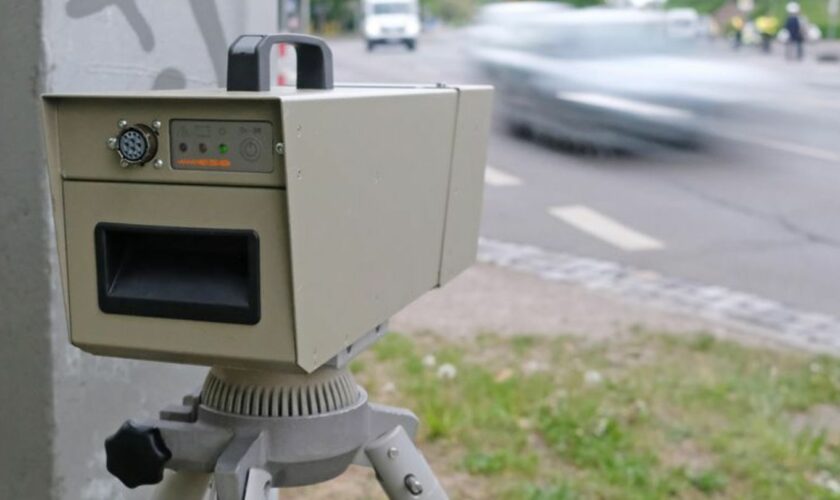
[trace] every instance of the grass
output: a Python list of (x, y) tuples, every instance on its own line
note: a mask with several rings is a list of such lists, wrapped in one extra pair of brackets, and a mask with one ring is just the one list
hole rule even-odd
[[(565, 499), (594, 498), (650, 499), (661, 498), (839, 498), (819, 478), (840, 478), (840, 424), (832, 429), (809, 425), (808, 413), (818, 407), (840, 409), (840, 360), (750, 348), (704, 335), (676, 336), (637, 332), (602, 344), (578, 338), (502, 337), (487, 334), (475, 339), (454, 342), (429, 333), (410, 337), (391, 333), (351, 366), (358, 379), (378, 402), (408, 406), (422, 419), (419, 441), (454, 498)], [(441, 379), (438, 373), (442, 364), (450, 364), (458, 370), (453, 379)]]

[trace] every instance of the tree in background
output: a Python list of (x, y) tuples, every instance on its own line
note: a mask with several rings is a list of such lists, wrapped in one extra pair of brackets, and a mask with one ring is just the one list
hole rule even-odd
[[(311, 0), (312, 24), (314, 31), (321, 32), (352, 31), (356, 28), (361, 12), (361, 0)], [(425, 18), (432, 18), (450, 24), (463, 24), (469, 22), (475, 10), (482, 5), (493, 2), (493, 0), (420, 0), (422, 13)], [(603, 4), (603, 0), (567, 0), (563, 3), (579, 7)], [(693, 0), (681, 0), (689, 2)]]
[(702, 14), (711, 14), (715, 12), (727, 3), (727, 0), (668, 0), (666, 4), (666, 8), (680, 8), (684, 7), (689, 8), (693, 8)]
[(477, 0), (420, 0), (421, 8), (424, 16), (435, 18), (445, 22), (458, 24), (466, 22), (471, 18), (473, 12), (476, 7)]
[[(829, 17), (827, 0), (799, 0), (801, 11), (810, 22), (820, 27), (824, 36), (828, 34)], [(751, 19), (766, 15), (770, 15), (782, 20), (786, 18), (785, 6), (789, 0), (754, 0), (755, 8), (746, 16)], [(725, 0), (668, 0), (666, 5), (668, 8), (685, 7), (693, 8), (702, 14), (712, 14), (729, 2)]]
[[(483, 5), (491, 3), (497, 3), (493, 0), (420, 0), (424, 14), (432, 16), (445, 22), (457, 24), (468, 22), (477, 8)], [(605, 0), (547, 0), (563, 3), (577, 7), (583, 7), (603, 4)]]
[(360, 1), (356, 0), (311, 0), (312, 29), (316, 32), (321, 33), (335, 33), (339, 32), (352, 31), (356, 29), (360, 13)]
[[(361, 15), (361, 0), (311, 0), (312, 26), (318, 32), (336, 33), (342, 31), (355, 31)], [(462, 24), (468, 22), (477, 8), (494, 0), (420, 0), (423, 17), (436, 19), (448, 24)], [(828, 8), (828, 0), (800, 0), (803, 14), (813, 23), (819, 26), (825, 34), (829, 23)], [(712, 14), (732, 0), (668, 0), (666, 6), (670, 8), (687, 7), (693, 8), (702, 14)], [(750, 18), (765, 15), (771, 15), (784, 19), (787, 0), (755, 0), (755, 10), (748, 14)], [(564, 3), (578, 7), (583, 7), (603, 4), (604, 0), (565, 0)]]

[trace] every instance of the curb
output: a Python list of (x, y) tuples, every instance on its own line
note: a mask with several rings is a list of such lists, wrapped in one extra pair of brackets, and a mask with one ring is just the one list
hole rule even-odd
[(746, 327), (757, 334), (780, 343), (826, 354), (840, 355), (840, 319), (825, 314), (802, 311), (775, 301), (721, 287), (702, 284), (683, 279), (667, 277), (655, 272), (634, 268), (613, 262), (552, 252), (535, 246), (479, 238), (478, 261), (535, 275), (545, 280), (576, 285), (646, 305), (698, 316), (707, 320), (722, 321)]

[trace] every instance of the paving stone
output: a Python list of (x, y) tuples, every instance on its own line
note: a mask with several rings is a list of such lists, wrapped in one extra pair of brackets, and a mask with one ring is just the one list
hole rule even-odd
[(782, 303), (723, 287), (670, 278), (648, 270), (638, 269), (612, 262), (544, 250), (537, 247), (482, 238), (479, 243), (478, 261), (529, 273), (546, 280), (582, 286), (587, 289), (614, 295), (634, 301), (694, 314), (706, 319), (731, 321), (759, 327), (776, 341), (832, 353), (840, 354), (840, 319), (824, 314), (798, 310)]

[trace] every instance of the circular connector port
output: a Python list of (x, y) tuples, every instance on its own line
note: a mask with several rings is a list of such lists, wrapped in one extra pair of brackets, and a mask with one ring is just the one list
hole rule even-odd
[(133, 165), (142, 165), (151, 160), (157, 152), (157, 137), (153, 130), (148, 126), (141, 124), (135, 124), (124, 129), (117, 138), (117, 150), (122, 160)]

